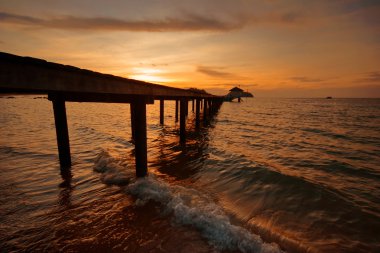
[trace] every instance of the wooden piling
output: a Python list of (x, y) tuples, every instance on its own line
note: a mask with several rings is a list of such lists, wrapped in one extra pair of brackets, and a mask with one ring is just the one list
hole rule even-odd
[(179, 108), (178, 110), (179, 102), (178, 100), (175, 100), (175, 122), (178, 122), (178, 116)]
[(135, 116), (134, 118), (135, 112), (134, 107), (134, 103), (130, 103), (130, 112), (131, 128), (131, 134), (132, 140), (134, 143), (135, 139)]
[(67, 168), (71, 167), (71, 159), (69, 139), (67, 120), (65, 105), (65, 101), (58, 96), (54, 96), (52, 99), (55, 123), (58, 149), (59, 153), (59, 157), (61, 168)]
[(200, 99), (196, 99), (196, 128), (199, 128), (200, 126)]
[(194, 112), (194, 99), (192, 99), (192, 112)]
[(147, 138), (146, 115), (146, 104), (144, 99), (135, 99), (133, 102), (133, 106), (135, 122), (135, 152), (136, 174), (137, 177), (143, 177), (147, 175)]
[(164, 123), (164, 100), (162, 99), (160, 99), (160, 124), (163, 125)]
[(180, 141), (181, 143), (185, 143), (186, 141), (186, 111), (187, 103), (188, 103), (187, 99), (183, 98), (180, 101)]
[(213, 110), (212, 101), (210, 98), (208, 102), (209, 104), (209, 115), (213, 116), (211, 115), (213, 115), (213, 111), (212, 108)]
[(206, 99), (203, 99), (203, 120), (205, 124), (207, 121), (208, 114), (207, 103)]
[(188, 101), (189, 100), (185, 99), (186, 102), (184, 107), (185, 109), (185, 115), (187, 118), (188, 114)]

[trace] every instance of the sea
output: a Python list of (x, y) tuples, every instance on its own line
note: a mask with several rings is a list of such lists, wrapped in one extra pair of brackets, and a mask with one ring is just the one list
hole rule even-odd
[(70, 170), (61, 170), (59, 165), (52, 105), (43, 95), (25, 95), (21, 96), (3, 95), (0, 100), (0, 252), (243, 252), (380, 252), (380, 99), (315, 99), (247, 98), (240, 102), (225, 102), (213, 117), (196, 129), (190, 102), (187, 123), (187, 144), (179, 143), (179, 123), (175, 121), (175, 101), (165, 101), (165, 124), (159, 125), (159, 102), (147, 106), (148, 162), (149, 176), (135, 179), (134, 145), (131, 140), (130, 109), (128, 104), (66, 102), (66, 106), (73, 164)]

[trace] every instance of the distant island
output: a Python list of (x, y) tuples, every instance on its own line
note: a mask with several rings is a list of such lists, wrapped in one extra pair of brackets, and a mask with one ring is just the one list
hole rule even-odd
[(248, 92), (248, 91), (246, 92), (241, 89), (237, 87), (235, 87), (231, 89), (228, 94), (224, 96), (224, 101), (226, 101), (230, 102), (236, 98), (238, 99), (238, 102), (241, 102), (241, 98), (244, 97), (254, 97), (252, 93)]

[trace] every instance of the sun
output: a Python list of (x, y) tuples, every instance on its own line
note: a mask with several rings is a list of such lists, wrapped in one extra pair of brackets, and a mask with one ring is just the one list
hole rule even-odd
[(132, 70), (132, 74), (129, 75), (129, 78), (143, 81), (150, 82), (162, 83), (171, 82), (171, 80), (163, 76), (164, 72), (162, 70), (154, 68), (142, 68), (138, 67), (140, 68), (133, 68)]

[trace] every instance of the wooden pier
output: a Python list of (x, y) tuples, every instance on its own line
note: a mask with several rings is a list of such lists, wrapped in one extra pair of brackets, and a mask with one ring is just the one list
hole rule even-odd
[(48, 94), (48, 99), (52, 102), (55, 122), (60, 165), (62, 170), (68, 170), (71, 166), (71, 158), (68, 129), (65, 105), (65, 101), (76, 102), (128, 103), (129, 102), (131, 118), (131, 134), (135, 147), (136, 177), (143, 177), (147, 175), (147, 139), (146, 104), (153, 104), (155, 100), (160, 100), (160, 124), (164, 124), (164, 110), (165, 100), (175, 100), (175, 120), (180, 122), (180, 143), (186, 143), (186, 120), (188, 113), (188, 102), (192, 101), (192, 113), (195, 106), (195, 124), (198, 129), (201, 124), (201, 109), (203, 109), (203, 121), (207, 122), (210, 117), (217, 112), (223, 102), (223, 98), (209, 94), (195, 91), (170, 87), (86, 70), (71, 66), (48, 62), (44, 60), (28, 57), (23, 57), (0, 52), (0, 93), (39, 94)]

